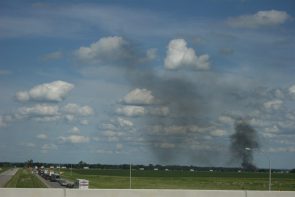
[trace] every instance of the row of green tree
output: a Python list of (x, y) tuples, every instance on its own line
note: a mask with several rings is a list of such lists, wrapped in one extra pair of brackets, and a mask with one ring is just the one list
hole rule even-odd
[[(98, 169), (128, 169), (130, 168), (130, 164), (122, 164), (118, 165), (110, 164), (90, 164), (83, 161), (81, 161), (77, 163), (62, 163), (64, 164), (55, 163), (35, 162), (31, 159), (28, 160), (24, 162), (0, 162), (0, 167), (32, 167), (32, 168), (36, 166), (38, 167), (45, 166), (43, 167), (48, 168), (51, 166), (57, 167), (58, 166), (62, 166), (68, 168), (73, 168), (80, 169), (86, 167)], [(241, 170), (241, 168), (231, 167), (203, 167), (188, 165), (164, 165), (156, 164), (140, 165), (136, 165), (132, 164), (132, 168), (135, 169), (139, 169), (152, 170), (156, 169), (161, 170), (191, 170), (191, 169), (199, 171), (207, 171), (211, 170), (216, 171), (237, 171)], [(295, 169), (290, 170), (280, 169), (273, 169), (273, 171), (288, 171), (291, 173), (295, 173)], [(267, 171), (269, 170), (267, 169), (257, 169), (256, 171), (262, 172)]]

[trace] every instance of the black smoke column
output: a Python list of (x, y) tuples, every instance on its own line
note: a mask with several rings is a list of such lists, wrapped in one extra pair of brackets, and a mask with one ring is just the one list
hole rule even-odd
[(234, 158), (240, 161), (241, 161), (241, 165), (243, 169), (248, 170), (255, 170), (256, 166), (252, 163), (253, 161), (253, 153), (254, 149), (258, 149), (259, 145), (257, 137), (257, 133), (255, 129), (251, 127), (251, 125), (245, 120), (237, 120), (235, 124), (235, 132), (231, 137), (231, 151), (233, 155)]

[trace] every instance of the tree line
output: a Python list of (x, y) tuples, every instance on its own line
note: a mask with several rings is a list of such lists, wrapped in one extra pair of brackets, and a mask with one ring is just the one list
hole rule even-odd
[[(53, 163), (39, 162), (35, 162), (31, 159), (28, 160), (24, 162), (0, 162), (0, 167), (27, 167), (32, 168), (36, 166), (39, 167), (44, 166), (45, 168), (49, 168), (50, 166), (54, 166), (54, 168), (58, 167), (63, 167), (77, 169), (81, 169), (85, 167), (97, 169), (126, 169), (126, 170), (130, 168), (130, 164), (102, 164), (98, 163), (96, 164), (92, 164), (82, 161), (81, 161), (77, 163)], [(134, 169), (155, 170), (155, 169), (160, 170), (181, 170), (188, 171), (186, 170), (205, 171), (210, 171), (210, 170), (223, 172), (221, 171), (239, 171), (243, 169), (236, 167), (204, 167), (189, 165), (170, 165), (150, 164), (146, 165), (136, 164), (132, 164), (132, 168)], [(273, 171), (287, 171), (291, 173), (295, 173), (295, 169), (290, 170), (282, 169), (273, 169)], [(267, 169), (257, 169), (256, 171), (261, 172), (265, 172), (269, 170)]]

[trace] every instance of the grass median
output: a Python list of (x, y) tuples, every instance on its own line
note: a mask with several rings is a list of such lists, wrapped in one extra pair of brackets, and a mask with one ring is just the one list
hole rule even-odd
[(33, 175), (29, 169), (19, 169), (17, 173), (9, 180), (5, 186), (5, 187), (10, 188), (46, 188), (46, 187), (34, 174)]

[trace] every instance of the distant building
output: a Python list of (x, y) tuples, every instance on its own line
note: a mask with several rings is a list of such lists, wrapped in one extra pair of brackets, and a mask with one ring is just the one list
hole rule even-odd
[(50, 166), (50, 169), (54, 169), (54, 166)]
[(159, 169), (158, 168), (154, 168), (154, 171), (158, 171)]
[(194, 169), (190, 169), (190, 172), (194, 172), (195, 170)]
[(166, 168), (165, 171), (169, 171), (170, 170)]
[(145, 169), (143, 168), (139, 168), (139, 170), (143, 171)]
[(89, 169), (89, 167), (83, 167), (83, 169)]

